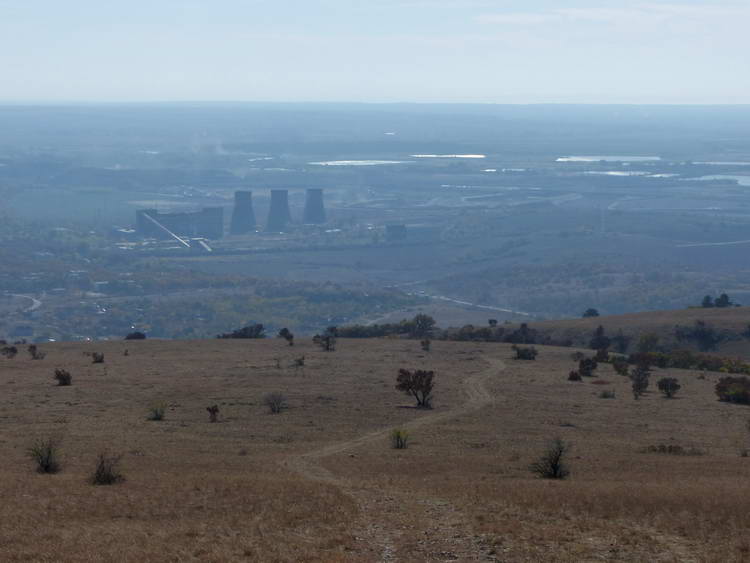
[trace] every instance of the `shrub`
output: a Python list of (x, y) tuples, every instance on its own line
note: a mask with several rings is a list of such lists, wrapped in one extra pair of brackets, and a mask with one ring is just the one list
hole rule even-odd
[(122, 456), (110, 454), (106, 452), (101, 452), (97, 458), (97, 462), (93, 473), (90, 480), (93, 485), (112, 485), (124, 481), (124, 478), (119, 471), (119, 465)]
[(520, 360), (534, 360), (538, 354), (538, 352), (533, 346), (529, 347), (520, 347), (514, 344), (512, 347), (516, 354), (515, 359)]
[(68, 371), (63, 369), (58, 368), (55, 369), (53, 378), (58, 382), (58, 386), (68, 386), (72, 384), (72, 375)]
[(579, 372), (577, 371), (570, 371), (568, 376), (568, 380), (571, 381), (576, 381), (581, 382), (582, 378)]
[(675, 326), (675, 335), (678, 341), (691, 341), (695, 342), (701, 351), (707, 351), (715, 349), (726, 337), (724, 334), (718, 332), (709, 324), (701, 320), (696, 320), (692, 327), (680, 326)]
[(218, 422), (219, 408), (216, 404), (212, 406), (206, 407), (207, 412), (208, 410), (209, 416), (209, 421), (212, 423)]
[(579, 361), (579, 366), (578, 371), (582, 377), (593, 377), (595, 369), (599, 366), (596, 360), (592, 358), (584, 358)]
[(547, 449), (541, 457), (530, 465), (530, 470), (541, 478), (552, 479), (564, 479), (569, 475), (569, 471), (564, 461), (565, 456), (569, 453), (571, 446), (558, 437), (551, 440), (547, 447)]
[(396, 389), (414, 397), (417, 401), (417, 406), (423, 408), (431, 408), (432, 394), (434, 386), (434, 372), (423, 370), (409, 370), (401, 368), (398, 373)]
[(147, 338), (145, 333), (138, 331), (133, 332), (129, 333), (125, 336), (124, 340), (144, 340)]
[(421, 349), (426, 352), (429, 352), (431, 348), (431, 343), (430, 339), (422, 339), (420, 343)]
[(597, 309), (593, 308), (589, 308), (582, 314), (582, 318), (588, 318), (599, 317), (600, 315)]
[(104, 353), (94, 352), (92, 354), (92, 363), (96, 364), (97, 363), (104, 363)]
[(163, 403), (158, 403), (151, 406), (148, 413), (147, 419), (151, 421), (160, 421), (164, 420), (166, 412), (166, 405)]
[(676, 378), (668, 377), (664, 377), (657, 382), (657, 386), (659, 390), (663, 393), (666, 398), (673, 398), (676, 393), (678, 392), (681, 387)]
[(584, 353), (580, 351), (576, 351), (571, 354), (571, 358), (574, 362), (578, 362), (586, 357)]
[(263, 399), (263, 404), (269, 408), (270, 413), (275, 414), (279, 414), (283, 410), (288, 407), (285, 395), (279, 392), (273, 392), (265, 395)]
[(55, 438), (40, 438), (29, 448), (27, 452), (30, 458), (36, 463), (38, 473), (53, 474), (58, 472), (62, 469), (59, 459), (59, 440)]
[(629, 373), (629, 364), (626, 358), (620, 357), (618, 356), (611, 359), (612, 366), (616, 373), (622, 376), (627, 376)]
[(41, 360), (45, 358), (46, 354), (38, 349), (37, 345), (33, 344), (28, 346), (27, 350), (32, 360)]
[(288, 328), (283, 328), (278, 332), (278, 337), (286, 340), (289, 346), (293, 346), (294, 344), (294, 336)]
[(397, 449), (406, 449), (408, 444), (408, 431), (399, 429), (394, 429), (390, 434), (392, 448)]
[(741, 404), (750, 404), (750, 380), (746, 377), (736, 377), (728, 376), (720, 378), (715, 387), (715, 391), (720, 401)]
[(305, 357), (304, 355), (297, 358), (294, 358), (293, 362), (293, 366), (295, 369), (302, 368), (305, 366)]
[(609, 353), (607, 349), (605, 348), (601, 348), (596, 351), (596, 353), (593, 359), (597, 362), (605, 363), (609, 361)]
[(615, 399), (616, 395), (615, 390), (604, 390), (599, 393), (599, 398), (606, 399)]
[(638, 400), (648, 387), (649, 384), (650, 370), (646, 365), (640, 365), (631, 370), (630, 377), (632, 384), (632, 391), (635, 399)]

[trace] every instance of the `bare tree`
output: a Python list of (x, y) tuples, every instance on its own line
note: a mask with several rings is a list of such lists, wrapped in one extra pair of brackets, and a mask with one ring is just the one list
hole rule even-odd
[(431, 408), (432, 394), (434, 386), (434, 372), (423, 370), (409, 370), (401, 368), (398, 373), (396, 389), (414, 397), (417, 401), (417, 406), (423, 408)]

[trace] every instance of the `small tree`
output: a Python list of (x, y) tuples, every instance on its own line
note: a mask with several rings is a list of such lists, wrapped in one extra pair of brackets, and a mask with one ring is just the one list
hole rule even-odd
[(629, 364), (626, 358), (621, 357), (617, 356), (618, 357), (613, 357), (611, 363), (616, 373), (622, 376), (629, 376)]
[(337, 332), (338, 332), (336, 327), (330, 327), (321, 335), (315, 335), (313, 341), (319, 345), (324, 351), (335, 351), (337, 340)]
[(58, 382), (58, 386), (67, 386), (71, 385), (72, 381), (72, 375), (66, 370), (59, 368), (55, 369), (53, 378)]
[(92, 363), (104, 363), (104, 353), (94, 352), (92, 354)]
[(659, 347), (659, 338), (657, 334), (651, 333), (646, 333), (641, 336), (638, 342), (637, 349), (637, 354), (650, 354), (658, 351)]
[(435, 326), (436, 322), (434, 318), (425, 314), (417, 314), (412, 320), (413, 327), (412, 330), (412, 337), (419, 338), (426, 338), (432, 335), (432, 332)]
[(722, 293), (715, 301), (714, 303), (715, 307), (723, 308), (725, 307), (729, 307), (733, 304), (732, 303), (730, 299), (726, 293)]
[(589, 348), (596, 350), (609, 348), (611, 342), (610, 338), (606, 336), (604, 327), (600, 324), (595, 331), (591, 339), (589, 344)]
[(583, 313), (582, 317), (585, 318), (589, 318), (598, 317), (600, 316), (598, 310), (594, 308), (589, 308)]
[(488, 322), (489, 326), (494, 328), (495, 327), (498, 325), (498, 320), (496, 319), (488, 319)]
[(272, 392), (264, 396), (263, 400), (263, 404), (267, 406), (271, 414), (277, 414), (281, 412), (288, 407), (285, 395), (279, 392)]
[(568, 376), (568, 380), (570, 381), (574, 381), (581, 382), (582, 380), (581, 374), (577, 371), (570, 371)]
[(630, 372), (630, 377), (632, 384), (632, 390), (634, 399), (638, 400), (648, 387), (649, 383), (649, 379), (651, 372), (647, 365), (638, 365)]
[(409, 370), (401, 368), (398, 373), (396, 389), (408, 395), (412, 395), (417, 401), (417, 406), (421, 408), (431, 408), (432, 394), (434, 386), (434, 372), (423, 370)]
[(701, 305), (704, 308), (710, 308), (714, 307), (714, 301), (710, 295), (706, 295), (703, 299)]
[(569, 475), (569, 471), (564, 461), (565, 456), (569, 453), (571, 446), (558, 437), (550, 441), (544, 454), (536, 461), (530, 465), (530, 470), (541, 478), (552, 479), (564, 479)]
[(38, 473), (53, 474), (61, 471), (61, 465), (59, 459), (59, 438), (41, 438), (34, 442), (27, 452), (30, 458), (36, 463)]
[(666, 398), (673, 398), (676, 393), (678, 392), (681, 387), (676, 378), (670, 377), (665, 377), (660, 379), (657, 383), (658, 389), (663, 393)]
[(294, 336), (288, 328), (283, 328), (278, 332), (278, 337), (286, 340), (289, 346), (293, 346), (294, 344)]
[(429, 352), (431, 348), (431, 343), (430, 339), (423, 339), (420, 343), (421, 349), (426, 352)]
[(217, 405), (213, 405), (213, 406), (206, 407), (207, 412), (208, 410), (209, 416), (209, 422), (214, 423), (218, 422), (218, 417), (220, 409)]

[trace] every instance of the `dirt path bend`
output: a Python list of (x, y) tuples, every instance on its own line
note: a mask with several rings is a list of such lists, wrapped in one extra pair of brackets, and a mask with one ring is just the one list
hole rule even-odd
[[(390, 426), (348, 440), (337, 442), (316, 450), (302, 454), (286, 460), (284, 465), (306, 478), (340, 486), (346, 486), (348, 482), (346, 478), (337, 476), (318, 464), (320, 459), (376, 441), (382, 441), (388, 437), (394, 427)], [(483, 357), (489, 363), (489, 367), (465, 379), (463, 383), (467, 400), (461, 405), (452, 409), (438, 413), (427, 414), (415, 420), (400, 426), (404, 429), (409, 431), (434, 424), (465, 414), (472, 412), (492, 403), (493, 398), (484, 386), (484, 382), (489, 378), (505, 368), (505, 364), (501, 359)]]
[[(305, 478), (339, 487), (357, 502), (361, 516), (358, 522), (353, 523), (353, 533), (359, 543), (357, 560), (394, 561), (399, 560), (398, 545), (404, 531), (394, 526), (394, 515), (404, 510), (404, 498), (396, 499), (386, 491), (374, 490), (356, 482), (356, 477), (335, 475), (319, 463), (323, 458), (378, 441), (386, 441), (393, 427), (387, 427), (347, 440), (342, 441), (287, 459), (283, 465)], [(432, 525), (429, 532), (423, 532), (436, 538), (435, 544), (442, 543), (445, 538), (451, 538), (451, 551), (433, 551), (426, 560), (456, 561), (456, 553), (461, 553), (461, 560), (496, 560), (488, 555), (488, 548), (475, 536), (470, 537), (458, 533), (456, 521), (463, 520), (460, 509), (440, 498), (421, 498), (411, 501), (412, 505), (419, 504)], [(427, 414), (400, 427), (410, 431), (439, 423), (480, 409), (493, 403), (494, 399), (485, 386), (485, 382), (506, 367), (501, 359), (482, 357), (489, 365), (483, 370), (466, 378), (462, 383), (466, 399), (461, 405), (443, 412)]]

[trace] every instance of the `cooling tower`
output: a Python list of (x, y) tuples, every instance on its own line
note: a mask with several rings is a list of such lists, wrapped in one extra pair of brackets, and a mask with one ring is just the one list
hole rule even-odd
[(304, 211), (304, 224), (321, 224), (326, 222), (326, 216), (323, 199), (323, 190), (318, 188), (315, 188), (306, 190), (306, 201)]
[(234, 207), (231, 219), (230, 230), (230, 235), (239, 235), (248, 233), (254, 231), (256, 225), (256, 221), (252, 201), (252, 191), (236, 191), (234, 195)]
[(291, 216), (288, 201), (288, 190), (271, 190), (271, 199), (266, 229), (268, 231), (282, 231), (291, 220)]

